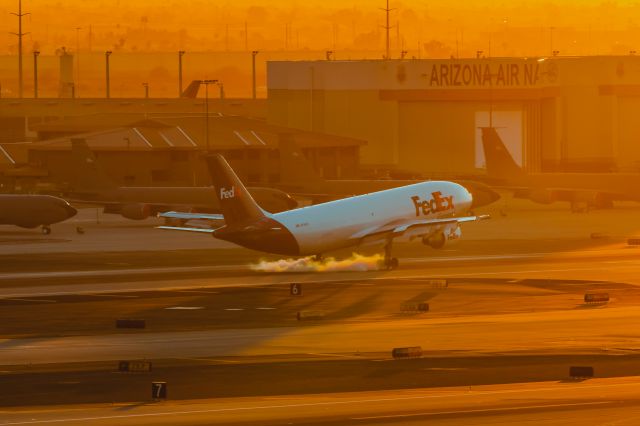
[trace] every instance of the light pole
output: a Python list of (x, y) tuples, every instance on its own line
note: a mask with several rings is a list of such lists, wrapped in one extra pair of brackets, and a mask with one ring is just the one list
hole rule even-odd
[(256, 57), (259, 52), (260, 51), (255, 50), (253, 51), (252, 52), (252, 98), (256, 100)]
[(221, 100), (223, 100), (225, 99), (225, 95), (224, 86), (222, 82), (218, 82), (217, 84), (219, 88), (219, 95)]
[(182, 62), (182, 58), (185, 53), (185, 51), (181, 49), (178, 53), (178, 88), (179, 90), (178, 97), (182, 97), (183, 87), (183, 73)]
[(38, 97), (38, 57), (40, 53), (38, 50), (34, 50), (33, 52), (34, 68), (34, 98), (37, 99)]
[(110, 97), (110, 63), (109, 59), (111, 54), (112, 54), (112, 51), (107, 51), (105, 52), (106, 76), (106, 98), (109, 99)]
[(148, 99), (149, 97), (149, 83), (145, 82), (141, 84), (143, 85), (145, 92), (145, 99)]
[(217, 84), (219, 80), (215, 79), (208, 79), (204, 80), (201, 80), (200, 83), (205, 85), (205, 132), (206, 148), (208, 153), (210, 151), (209, 134), (209, 118), (208, 95), (208, 86), (211, 84)]

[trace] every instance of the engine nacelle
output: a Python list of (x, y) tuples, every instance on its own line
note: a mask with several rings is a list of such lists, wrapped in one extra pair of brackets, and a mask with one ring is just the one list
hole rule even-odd
[(124, 218), (135, 220), (141, 220), (145, 219), (149, 217), (151, 213), (149, 206), (144, 204), (128, 204), (121, 207), (120, 213)]
[(528, 197), (531, 201), (542, 204), (550, 204), (557, 201), (555, 196), (551, 191), (543, 189), (533, 190), (528, 194)]
[(423, 243), (435, 249), (442, 249), (445, 245), (460, 239), (462, 235), (460, 226), (456, 225), (449, 225), (440, 231), (436, 233), (422, 239)]

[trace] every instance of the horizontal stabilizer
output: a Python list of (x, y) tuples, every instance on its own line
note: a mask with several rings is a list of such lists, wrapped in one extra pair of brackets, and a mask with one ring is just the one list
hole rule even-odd
[(193, 232), (206, 233), (210, 234), (216, 231), (214, 230), (216, 229), (208, 228), (197, 228), (185, 227), (163, 226), (159, 226), (155, 228), (167, 230), (184, 231)]
[(196, 219), (205, 220), (220, 221), (224, 221), (224, 216), (221, 214), (194, 213), (178, 212), (174, 211), (171, 211), (158, 214), (158, 217), (165, 218), (179, 219), (192, 220)]

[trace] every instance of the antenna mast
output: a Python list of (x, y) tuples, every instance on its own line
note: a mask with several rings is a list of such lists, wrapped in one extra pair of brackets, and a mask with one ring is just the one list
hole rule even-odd
[(22, 1), (20, 0), (18, 2), (18, 13), (10, 13), (13, 15), (18, 17), (18, 33), (10, 33), (18, 37), (18, 61), (19, 83), (19, 98), (23, 98), (23, 64), (22, 60), (23, 52), (23, 47), (22, 40), (23, 36), (30, 33), (22, 33), (22, 17), (31, 14), (29, 13), (22, 13)]
[(382, 8), (381, 10), (385, 11), (386, 15), (386, 25), (382, 27), (385, 29), (386, 33), (386, 53), (385, 58), (386, 60), (390, 59), (390, 30), (394, 27), (390, 26), (390, 12), (395, 9), (391, 9), (389, 6), (389, 0), (386, 0), (386, 8)]

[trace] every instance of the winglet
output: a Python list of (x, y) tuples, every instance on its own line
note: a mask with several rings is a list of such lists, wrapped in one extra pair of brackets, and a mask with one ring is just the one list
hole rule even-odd
[(98, 163), (94, 154), (87, 144), (85, 139), (79, 138), (71, 138), (72, 149), (71, 150), (74, 167), (74, 191), (92, 190), (107, 190), (116, 188), (116, 184), (111, 180)]
[(216, 154), (205, 158), (207, 162), (215, 190), (226, 224), (232, 226), (259, 220), (266, 216), (264, 211), (259, 207), (233, 170), (221, 154)]
[(313, 166), (304, 155), (294, 140), (292, 135), (288, 133), (283, 133), (279, 135), (279, 146), (282, 172), (281, 176), (283, 182), (287, 183), (302, 182), (309, 183), (322, 181), (320, 175), (315, 172)]

